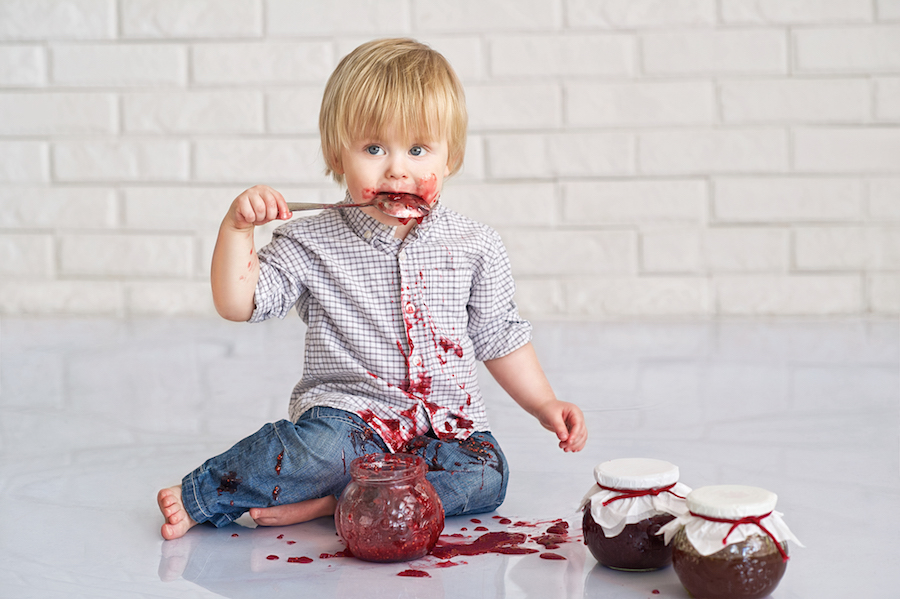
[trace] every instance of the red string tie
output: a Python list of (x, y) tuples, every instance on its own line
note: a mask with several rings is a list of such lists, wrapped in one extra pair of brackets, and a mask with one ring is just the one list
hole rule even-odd
[(635, 490), (629, 489), (621, 489), (609, 487), (596, 483), (600, 488), (609, 491), (620, 493), (620, 495), (615, 496), (603, 502), (604, 507), (615, 501), (630, 498), (645, 496), (657, 496), (665, 492), (681, 499), (685, 498), (671, 491), (677, 483), (672, 484), (664, 487), (644, 489)]
[(739, 526), (745, 524), (754, 524), (764, 532), (775, 544), (784, 562), (788, 562), (789, 558), (781, 543), (775, 537), (761, 522), (772, 514), (771, 512), (761, 516), (747, 516), (737, 520), (718, 518), (690, 512), (691, 515), (712, 522), (730, 524), (732, 525), (722, 541), (723, 546), (727, 544), (727, 540), (731, 533)]

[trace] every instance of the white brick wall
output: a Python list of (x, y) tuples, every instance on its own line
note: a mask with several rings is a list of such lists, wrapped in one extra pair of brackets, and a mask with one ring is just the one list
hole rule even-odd
[[(334, 201), (342, 194), (324, 177), (316, 121), (324, 82), (343, 54), (372, 37), (409, 35), (431, 44), (452, 61), (466, 86), (471, 129), (464, 171), (445, 187), (445, 203), (498, 229), (506, 241), (517, 278), (520, 309), (531, 318), (574, 319), (900, 315), (900, 0), (334, 0), (0, 0), (0, 314), (213, 314), (208, 287), (208, 264), (219, 221), (232, 198), (253, 183), (270, 182), (296, 201)], [(271, 234), (271, 226), (259, 231), (260, 244)]]

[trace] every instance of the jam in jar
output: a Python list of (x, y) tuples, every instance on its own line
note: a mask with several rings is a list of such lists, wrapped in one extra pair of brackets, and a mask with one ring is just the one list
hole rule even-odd
[(659, 533), (661, 527), (686, 511), (683, 498), (691, 489), (678, 482), (679, 472), (677, 467), (663, 460), (631, 458), (607, 461), (594, 468), (596, 483), (581, 500), (584, 513), (582, 526), (585, 543), (596, 560), (604, 566), (618, 570), (639, 571), (657, 570), (672, 563), (671, 549)]
[(355, 557), (372, 562), (399, 562), (421, 558), (434, 547), (444, 526), (444, 512), (439, 496), (425, 477), (426, 465), (421, 457), (405, 454), (385, 454), (368, 454), (354, 460), (350, 465), (351, 481), (344, 490), (336, 506), (335, 519), (337, 531)]
[(664, 527), (664, 535), (672, 543), (674, 569), (685, 589), (697, 599), (758, 599), (773, 593), (785, 572), (788, 559), (787, 540), (800, 544), (781, 519), (781, 514), (774, 511), (777, 499), (775, 494), (760, 488), (735, 485), (703, 487), (691, 492), (686, 499), (688, 514)]

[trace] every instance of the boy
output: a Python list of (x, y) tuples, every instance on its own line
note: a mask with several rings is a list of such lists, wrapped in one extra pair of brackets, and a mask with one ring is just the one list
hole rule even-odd
[(530, 344), (531, 324), (519, 318), (513, 299), (514, 287), (504, 246), (493, 230), (450, 211), (438, 202), (443, 181), (462, 167), (467, 125), (463, 90), (453, 70), (440, 54), (411, 39), (387, 39), (364, 43), (341, 61), (326, 86), (320, 117), (321, 146), (329, 175), (346, 186), (349, 203), (370, 204), (380, 194), (416, 194), (432, 208), (422, 220), (393, 218), (372, 207), (325, 210), (311, 218), (293, 221), (277, 228), (271, 243), (255, 255), (253, 233), (255, 226), (292, 217), (281, 194), (265, 185), (251, 188), (236, 197), (221, 225), (212, 261), (211, 280), (216, 311), (229, 320), (254, 322), (286, 314), (293, 306), (308, 325), (303, 374), (291, 397), (290, 420), (270, 424), (186, 476), (181, 485), (159, 491), (158, 504), (166, 520), (161, 531), (165, 539), (179, 538), (198, 522), (226, 525), (247, 511), (259, 525), (286, 525), (333, 513), (341, 489), (350, 481), (348, 462), (366, 453), (404, 451), (422, 456), (429, 465), (428, 479), (437, 490), (447, 515), (492, 511), (503, 502), (508, 476), (506, 461), (489, 428), (474, 372), (478, 358), (514, 400), (558, 436), (563, 451), (580, 451), (588, 437), (579, 407), (556, 399)]

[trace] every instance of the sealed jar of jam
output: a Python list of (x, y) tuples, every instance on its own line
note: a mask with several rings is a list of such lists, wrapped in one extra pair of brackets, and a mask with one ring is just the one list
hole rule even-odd
[(367, 454), (352, 461), (350, 471), (352, 479), (343, 492), (336, 507), (335, 520), (337, 531), (353, 555), (364, 560), (378, 562), (398, 562), (416, 559), (424, 556), (434, 547), (444, 526), (444, 512), (439, 496), (425, 477), (426, 465), (423, 459), (413, 454)]
[(684, 498), (691, 489), (678, 481), (679, 473), (677, 466), (663, 460), (640, 458), (610, 460), (596, 466), (594, 472), (596, 482), (582, 499), (584, 541), (599, 564), (618, 570), (647, 571), (665, 567), (672, 563), (671, 549), (658, 533), (661, 527), (686, 511)]
[(674, 569), (685, 589), (697, 599), (755, 599), (767, 596), (776, 588), (785, 572), (788, 559), (787, 540), (802, 546), (783, 521), (782, 515), (774, 510), (778, 497), (772, 492), (756, 487), (733, 485), (700, 487), (688, 494), (686, 500), (688, 513), (669, 523), (662, 529), (667, 542), (672, 544)]

